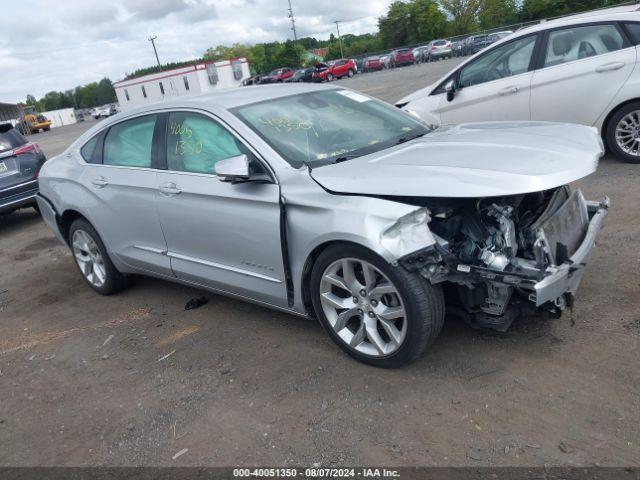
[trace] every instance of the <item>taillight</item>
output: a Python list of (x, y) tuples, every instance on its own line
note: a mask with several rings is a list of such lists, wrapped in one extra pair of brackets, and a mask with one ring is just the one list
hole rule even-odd
[(39, 153), (40, 151), (38, 144), (28, 143), (26, 144), (13, 150), (13, 155), (17, 156), (23, 154), (31, 152)]

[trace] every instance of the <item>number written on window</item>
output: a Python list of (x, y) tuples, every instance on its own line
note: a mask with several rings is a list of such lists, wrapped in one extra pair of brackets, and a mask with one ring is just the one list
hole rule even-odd
[(197, 173), (215, 174), (215, 163), (220, 160), (243, 154), (248, 152), (236, 138), (217, 122), (203, 115), (185, 112), (170, 113), (169, 124), (169, 132), (167, 144), (167, 161), (169, 170)]

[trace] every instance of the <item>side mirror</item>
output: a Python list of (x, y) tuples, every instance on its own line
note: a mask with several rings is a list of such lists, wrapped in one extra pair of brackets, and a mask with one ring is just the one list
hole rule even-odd
[(445, 86), (445, 88), (447, 95), (447, 99), (450, 103), (455, 98), (456, 90), (455, 84), (454, 80), (450, 80)]
[(216, 162), (214, 167), (217, 176), (220, 181), (233, 183), (247, 181), (250, 179), (250, 167), (248, 155), (244, 154), (232, 157)]

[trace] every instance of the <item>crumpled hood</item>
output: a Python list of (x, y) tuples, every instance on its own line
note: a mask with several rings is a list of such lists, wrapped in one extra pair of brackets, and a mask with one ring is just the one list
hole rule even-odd
[(438, 197), (483, 197), (512, 195), (545, 190), (573, 182), (594, 172), (604, 151), (602, 141), (595, 128), (576, 125), (541, 122), (490, 122), (465, 124), (440, 128), (418, 139), (379, 152), (336, 164), (323, 166), (312, 170), (311, 176), (326, 189), (333, 192), (369, 195)]

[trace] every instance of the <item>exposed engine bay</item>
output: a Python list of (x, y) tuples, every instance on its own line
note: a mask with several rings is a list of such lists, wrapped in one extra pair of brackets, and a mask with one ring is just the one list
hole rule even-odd
[(450, 282), (461, 305), (465, 318), (474, 326), (505, 331), (515, 317), (529, 310), (542, 309), (556, 315), (572, 303), (579, 275), (569, 291), (537, 291), (536, 286), (561, 266), (570, 269), (572, 256), (578, 250), (587, 233), (591, 213), (595, 212), (598, 205), (588, 205), (580, 191), (571, 191), (567, 185), (550, 190), (511, 196), (474, 199), (438, 198), (403, 198), (404, 202), (426, 207), (430, 216), (428, 227), (438, 240), (436, 245), (401, 259), (400, 263), (409, 270), (418, 272), (432, 283)]

